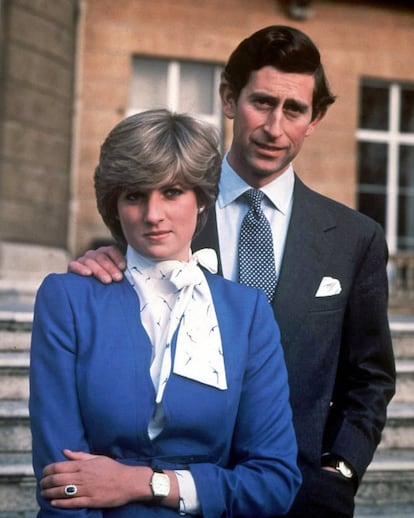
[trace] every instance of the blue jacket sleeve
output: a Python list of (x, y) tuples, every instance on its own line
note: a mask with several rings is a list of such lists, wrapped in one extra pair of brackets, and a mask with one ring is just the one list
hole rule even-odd
[(286, 513), (292, 504), (301, 483), (301, 475), (296, 465), (297, 449), (296, 440), (291, 418), (287, 376), (278, 328), (271, 309), (263, 293), (258, 291), (257, 301), (251, 320), (249, 339), (249, 356), (241, 396), (233, 439), (231, 465), (225, 468), (214, 464), (192, 464), (191, 469), (196, 485), (204, 518), (240, 516), (273, 516)]
[[(32, 437), (33, 463), (36, 479), (41, 480), (43, 468), (48, 464), (64, 460), (62, 449), (67, 448), (77, 451), (89, 451), (88, 443), (85, 437), (78, 401), (76, 386), (76, 337), (72, 311), (62, 284), (54, 274), (45, 279), (38, 292), (36, 299), (32, 335), (30, 369), (30, 399), (29, 403)], [(51, 507), (49, 502), (40, 496), (38, 486), (37, 495), (40, 508), (39, 517), (50, 517), (54, 516), (99, 518), (103, 515), (100, 510), (75, 509), (70, 511)]]

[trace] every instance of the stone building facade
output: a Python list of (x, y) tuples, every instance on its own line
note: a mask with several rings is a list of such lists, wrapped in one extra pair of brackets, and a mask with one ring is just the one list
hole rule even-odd
[[(0, 125), (0, 243), (27, 243), (76, 255), (95, 242), (109, 237), (97, 213), (92, 179), (101, 141), (114, 124), (128, 114), (161, 101), (174, 109), (192, 110), (188, 97), (210, 94), (211, 102), (203, 114), (222, 130), (224, 151), (230, 141), (231, 127), (221, 116), (216, 90), (220, 69), (239, 41), (257, 29), (272, 24), (291, 24), (309, 34), (320, 49), (328, 76), (337, 100), (294, 164), (302, 179), (312, 187), (352, 207), (364, 202), (369, 211), (377, 201), (389, 208), (380, 217), (388, 228), (393, 252), (398, 250), (398, 207), (389, 209), (391, 190), (398, 202), (401, 193), (386, 180), (380, 185), (365, 185), (372, 198), (360, 195), (360, 139), (365, 137), (362, 120), (362, 93), (367, 92), (368, 100), (373, 101), (371, 84), (390, 95), (394, 84), (411, 111), (405, 145), (414, 146), (414, 107), (414, 38), (414, 9), (411, 2), (391, 1), (350, 1), (214, 0), (118, 0), (0, 0), (2, 27), (6, 28), (1, 45), (2, 64), (0, 109), (3, 116)], [(414, 250), (414, 237), (406, 221), (403, 226), (408, 237), (403, 247)], [(414, 182), (408, 181), (404, 194), (414, 208)], [(406, 162), (414, 168), (412, 148)], [(196, 112), (202, 110), (201, 101), (195, 107)]]
[[(3, 276), (15, 269), (26, 271), (39, 260), (43, 262), (59, 256), (68, 248), (71, 193), (71, 168), (74, 71), (78, 16), (78, 4), (71, 0), (0, 0), (1, 41), (0, 57), (0, 263)], [(46, 256), (39, 254), (39, 250), (46, 250)]]

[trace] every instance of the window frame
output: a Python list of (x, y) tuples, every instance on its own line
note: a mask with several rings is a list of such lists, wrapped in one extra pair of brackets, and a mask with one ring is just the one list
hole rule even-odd
[[(181, 64), (194, 63), (192, 64), (210, 65), (213, 69), (213, 85), (212, 100), (213, 112), (209, 114), (198, 112), (188, 112), (199, 119), (211, 124), (219, 131), (221, 143), (223, 139), (223, 117), (219, 92), (219, 87), (223, 66), (216, 62), (200, 61), (189, 59), (183, 59), (146, 55), (136, 54), (132, 57), (131, 68), (131, 74), (134, 74), (134, 58), (165, 62), (167, 65), (166, 90), (166, 99), (158, 105), (166, 108), (172, 111), (181, 111), (179, 104), (180, 80), (180, 70)], [(149, 109), (150, 107), (132, 105), (132, 98), (130, 94), (128, 103), (127, 116)], [(131, 86), (132, 84), (132, 76), (131, 78)]]
[[(362, 78), (360, 84), (360, 100), (363, 87), (379, 86), (388, 88), (389, 117), (388, 124), (388, 130), (379, 130), (358, 128), (356, 132), (357, 143), (361, 142), (386, 144), (388, 149), (388, 156), (386, 168), (387, 172), (385, 190), (386, 199), (385, 218), (385, 229), (386, 237), (390, 253), (396, 253), (398, 250), (398, 224), (399, 196), (400, 192), (399, 183), (399, 147), (402, 145), (414, 146), (414, 133), (404, 133), (399, 130), (400, 125), (401, 91), (406, 87), (414, 87), (411, 83), (373, 79), (371, 78)], [(361, 192), (359, 188), (361, 184), (358, 177), (357, 192)]]

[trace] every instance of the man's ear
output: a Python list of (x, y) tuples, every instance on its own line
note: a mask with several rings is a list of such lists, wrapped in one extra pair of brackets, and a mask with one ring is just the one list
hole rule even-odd
[(311, 135), (315, 129), (319, 124), (323, 118), (325, 114), (323, 113), (319, 113), (309, 124), (305, 134), (305, 137), (307, 137)]
[(235, 117), (236, 107), (236, 101), (234, 95), (230, 86), (224, 79), (220, 84), (219, 91), (222, 105), (222, 109), (224, 113), (227, 118), (232, 119)]

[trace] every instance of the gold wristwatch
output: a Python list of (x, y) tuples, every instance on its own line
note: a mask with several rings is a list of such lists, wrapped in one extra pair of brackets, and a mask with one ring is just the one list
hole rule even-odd
[(153, 504), (159, 504), (162, 500), (162, 499), (168, 496), (170, 492), (170, 480), (167, 474), (164, 473), (161, 469), (157, 468), (153, 468), (153, 473), (150, 482), (150, 486), (152, 491), (153, 497)]
[(353, 471), (348, 464), (344, 461), (340, 459), (336, 459), (335, 463), (333, 466), (338, 472), (346, 478), (348, 479), (352, 479), (354, 475)]
[(324, 454), (322, 457), (322, 466), (328, 466), (334, 469), (338, 472), (344, 477), (348, 479), (354, 478), (354, 472), (350, 465), (345, 461), (341, 458), (334, 455), (328, 454)]

